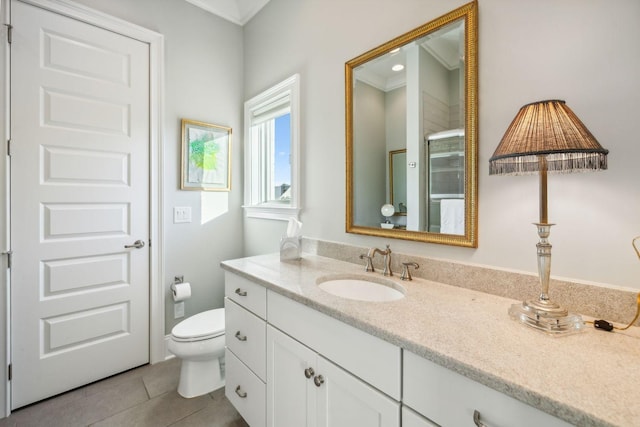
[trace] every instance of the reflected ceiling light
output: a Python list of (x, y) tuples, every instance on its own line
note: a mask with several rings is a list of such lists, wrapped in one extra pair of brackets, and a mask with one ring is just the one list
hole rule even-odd
[(392, 50), (388, 53), (393, 54), (394, 54), (400, 51), (400, 47), (396, 48)]
[(394, 71), (400, 71), (404, 69), (404, 65), (400, 64), (397, 64), (392, 67), (393, 72)]

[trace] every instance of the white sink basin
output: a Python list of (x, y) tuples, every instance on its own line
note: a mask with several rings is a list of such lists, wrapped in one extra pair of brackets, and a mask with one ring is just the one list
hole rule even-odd
[(378, 302), (392, 301), (400, 299), (405, 296), (405, 289), (401, 286), (390, 280), (376, 278), (344, 277), (327, 277), (318, 279), (318, 286), (324, 291), (339, 297), (355, 300), (363, 301)]

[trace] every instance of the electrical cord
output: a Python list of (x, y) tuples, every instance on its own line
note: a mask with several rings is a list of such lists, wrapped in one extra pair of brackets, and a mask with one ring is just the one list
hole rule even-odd
[[(618, 330), (622, 331), (626, 330), (634, 324), (640, 316), (640, 293), (638, 293), (636, 302), (637, 308), (635, 316), (630, 323), (623, 327), (618, 327), (613, 325), (612, 323), (602, 319), (593, 321), (586, 321), (584, 323), (593, 324), (596, 329), (607, 331)], [(636, 242), (640, 237), (639, 235), (632, 240), (632, 245), (639, 259), (640, 259), (640, 251), (636, 245)]]
[(596, 329), (607, 331), (617, 330), (622, 331), (626, 330), (633, 325), (640, 316), (640, 292), (637, 296), (637, 308), (636, 313), (633, 319), (630, 323), (623, 327), (614, 326), (612, 323), (602, 319), (593, 321), (584, 321), (588, 324), (593, 324)]
[(625, 330), (632, 326), (640, 316), (640, 292), (637, 297), (637, 310), (634, 319), (626, 326), (621, 328), (615, 327), (613, 328), (620, 330)]

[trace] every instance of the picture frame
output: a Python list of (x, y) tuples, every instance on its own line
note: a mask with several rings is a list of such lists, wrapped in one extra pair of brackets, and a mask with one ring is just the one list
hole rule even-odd
[(181, 190), (204, 191), (231, 191), (231, 140), (232, 128), (183, 118), (181, 122)]

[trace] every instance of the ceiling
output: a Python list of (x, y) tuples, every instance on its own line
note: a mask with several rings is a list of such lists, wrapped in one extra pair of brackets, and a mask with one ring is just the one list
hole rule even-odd
[(397, 64), (406, 65), (406, 49), (410, 48), (416, 44), (420, 46), (428, 52), (449, 71), (459, 68), (463, 59), (464, 25), (463, 21), (456, 21), (450, 24), (400, 48), (391, 51), (379, 57), (375, 58), (356, 68), (355, 78), (386, 92), (406, 85), (406, 70), (395, 71), (391, 68)]
[(185, 0), (188, 2), (218, 16), (241, 26), (248, 22), (253, 16), (267, 4), (270, 0)]

